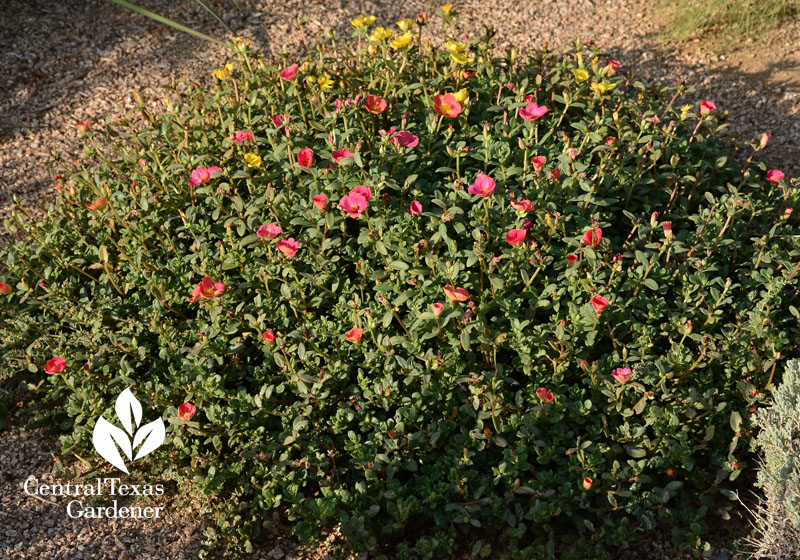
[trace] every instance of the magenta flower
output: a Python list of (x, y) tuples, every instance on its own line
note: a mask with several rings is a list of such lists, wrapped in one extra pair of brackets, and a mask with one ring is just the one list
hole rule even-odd
[(332, 159), (337, 163), (338, 163), (343, 159), (347, 157), (352, 157), (355, 155), (346, 149), (342, 148), (334, 151), (331, 155)]
[(203, 167), (199, 167), (192, 171), (190, 176), (189, 183), (190, 186), (195, 186), (200, 185), (206, 183), (211, 180), (211, 175), (216, 172), (220, 172), (223, 170), (219, 167), (211, 167), (207, 168)]
[(408, 131), (400, 130), (393, 136), (392, 141), (395, 146), (401, 146), (407, 148), (412, 148), (417, 146), (419, 142), (419, 138)]
[(44, 370), (47, 374), (52, 375), (62, 372), (66, 368), (66, 363), (64, 358), (59, 356), (55, 356), (46, 362)]
[(542, 117), (548, 112), (548, 108), (545, 106), (540, 106), (535, 103), (530, 103), (525, 107), (521, 108), (519, 113), (521, 118), (525, 120), (533, 121), (537, 120)]
[(710, 100), (702, 100), (700, 103), (700, 111), (702, 115), (707, 115), (714, 111), (717, 108), (714, 102)]
[(287, 114), (280, 114), (271, 117), (271, 121), (276, 128), (278, 128), (288, 123), (292, 116)]
[(492, 178), (485, 174), (479, 173), (474, 183), (469, 186), (468, 190), (471, 194), (482, 197), (487, 197), (492, 195), (495, 189), (495, 182)]
[(513, 229), (506, 234), (506, 240), (510, 245), (515, 246), (520, 244), (524, 242), (526, 235), (527, 231), (524, 229)]
[(416, 200), (415, 200), (410, 203), (410, 207), (409, 212), (412, 216), (416, 216), (420, 214), (422, 211), (422, 206), (420, 202)]
[(372, 197), (372, 193), (370, 189), (364, 185), (360, 185), (353, 188), (349, 193), (351, 195), (361, 195), (368, 203)]
[(286, 256), (290, 258), (294, 257), (298, 250), (300, 246), (298, 242), (293, 238), (283, 239), (277, 241), (276, 244), (277, 249)]
[(539, 173), (544, 166), (546, 162), (546, 156), (536, 156), (531, 159), (531, 162), (534, 168), (535, 172)]
[(320, 211), (325, 211), (327, 204), (327, 195), (323, 194), (320, 194), (312, 197), (312, 201), (316, 207)]
[(630, 368), (617, 368), (612, 371), (611, 375), (620, 383), (624, 383), (630, 380), (631, 372)]
[(232, 135), (232, 140), (238, 144), (241, 144), (254, 141), (254, 136), (252, 132), (244, 130), (239, 131), (234, 135)]
[(339, 204), (340, 208), (352, 218), (357, 218), (366, 210), (368, 202), (362, 195), (351, 191), (351, 194), (345, 196), (340, 199)]
[(295, 80), (299, 68), (297, 64), (293, 64), (283, 69), (280, 73), (280, 77), (285, 80), (290, 81)]
[(784, 179), (785, 175), (781, 170), (774, 169), (767, 172), (766, 177), (767, 181), (773, 183), (777, 183)]
[(259, 238), (273, 239), (282, 233), (281, 227), (276, 225), (270, 224), (265, 225), (261, 225), (258, 229), (256, 233)]

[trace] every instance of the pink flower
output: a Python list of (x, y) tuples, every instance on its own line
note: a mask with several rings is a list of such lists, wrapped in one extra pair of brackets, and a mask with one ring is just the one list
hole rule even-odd
[(422, 206), (420, 202), (416, 200), (415, 200), (411, 202), (409, 211), (412, 216), (416, 216), (420, 214), (422, 211)]
[(567, 264), (571, 266), (576, 264), (578, 261), (578, 256), (574, 254), (571, 254), (566, 257)]
[(333, 152), (331, 156), (334, 161), (338, 163), (343, 159), (347, 157), (352, 157), (355, 155), (346, 149), (338, 149)]
[(616, 143), (616, 139), (612, 136), (607, 136), (605, 139), (606, 144), (611, 147), (613, 147)]
[(365, 105), (365, 109), (369, 112), (373, 114), (378, 115), (382, 113), (387, 109), (388, 105), (385, 99), (371, 94), (366, 97)]
[(506, 236), (506, 240), (510, 245), (515, 246), (520, 244), (524, 242), (527, 233), (525, 229), (513, 229), (508, 232)]
[(672, 222), (670, 221), (666, 221), (662, 223), (663, 232), (666, 239), (671, 239), (673, 235), (672, 230)]
[(194, 302), (200, 299), (210, 299), (222, 295), (225, 290), (225, 284), (222, 282), (215, 282), (209, 277), (205, 276), (195, 287), (192, 293), (192, 297), (188, 298), (187, 301)]
[(187, 422), (192, 419), (196, 412), (196, 406), (189, 402), (185, 402), (178, 406), (178, 416), (182, 421)]
[(412, 148), (417, 146), (419, 142), (419, 138), (408, 131), (402, 130), (396, 133), (392, 138), (392, 142), (397, 146), (401, 146), (407, 148)]
[(602, 313), (609, 303), (608, 299), (602, 296), (596, 296), (591, 299), (591, 304), (594, 309), (598, 314)]
[(602, 230), (599, 228), (595, 228), (590, 230), (585, 233), (583, 239), (583, 243), (589, 246), (593, 247), (597, 245), (601, 242), (602, 238)]
[(433, 313), (435, 317), (439, 317), (442, 315), (443, 311), (443, 305), (440, 303), (435, 303), (432, 305), (433, 311)]
[(523, 212), (527, 212), (533, 210), (533, 205), (530, 200), (526, 199), (517, 201), (512, 199), (510, 203), (515, 210)]
[(206, 183), (211, 180), (211, 174), (222, 171), (221, 167), (211, 167), (207, 168), (203, 167), (199, 167), (192, 171), (190, 176), (189, 183), (190, 186), (195, 186), (200, 185)]
[(466, 301), (470, 299), (471, 295), (466, 289), (458, 287), (455, 288), (451, 285), (444, 286), (444, 290), (451, 302), (457, 301), (462, 302)]
[(45, 372), (50, 375), (56, 374), (61, 372), (65, 370), (66, 364), (65, 359), (59, 356), (55, 356), (47, 361), (44, 367)]
[(615, 75), (616, 71), (621, 67), (621, 65), (617, 60), (613, 59), (609, 59), (608, 63), (606, 68), (608, 76), (612, 76)]
[(545, 164), (546, 160), (545, 156), (536, 156), (531, 159), (531, 163), (533, 164), (534, 169), (537, 173), (541, 171)]
[(529, 104), (533, 103), (536, 98), (535, 95), (531, 94), (529, 94), (525, 96), (523, 101), (524, 101), (525, 104)]
[(320, 194), (313, 197), (312, 198), (313, 203), (319, 211), (325, 211), (327, 204), (327, 195), (323, 194)]
[(368, 201), (364, 197), (359, 194), (349, 194), (341, 198), (339, 202), (339, 207), (352, 218), (357, 218), (366, 210)]
[(611, 374), (617, 381), (621, 383), (625, 383), (629, 381), (632, 371), (628, 368), (617, 368), (612, 370)]
[(450, 118), (454, 118), (458, 117), (462, 110), (462, 106), (452, 93), (443, 94), (439, 94), (434, 97), (434, 111), (440, 115)]
[(548, 392), (546, 388), (544, 387), (539, 387), (541, 388), (537, 389), (535, 393), (540, 400), (544, 400)]
[(372, 199), (372, 194), (371, 189), (363, 185), (360, 185), (353, 188), (349, 193), (351, 195), (357, 194), (361, 196), (368, 202)]
[(282, 253), (289, 258), (294, 257), (298, 250), (300, 246), (298, 242), (293, 239), (295, 238), (291, 238), (287, 239), (281, 239), (276, 242), (276, 248)]
[(358, 343), (361, 339), (363, 335), (363, 329), (359, 328), (353, 328), (345, 334), (345, 339), (349, 342), (354, 343)]
[(492, 178), (485, 174), (479, 173), (474, 183), (470, 185), (468, 190), (471, 194), (482, 197), (486, 197), (491, 196), (495, 188), (495, 182)]
[(585, 477), (582, 482), (582, 487), (586, 490), (590, 490), (593, 484), (593, 479), (589, 477)]
[(708, 115), (717, 108), (714, 102), (710, 100), (702, 100), (700, 103), (700, 111), (702, 115)]
[(266, 344), (273, 344), (275, 341), (276, 337), (273, 331), (272, 330), (268, 330), (263, 333), (263, 338)]
[(6, 283), (0, 282), (0, 294), (6, 295), (10, 294), (12, 289), (10, 285)]
[(530, 103), (525, 107), (520, 109), (519, 113), (521, 118), (525, 120), (533, 121), (537, 120), (542, 117), (548, 112), (548, 108), (545, 106), (540, 106), (535, 103)]
[(309, 167), (313, 164), (313, 160), (314, 152), (310, 147), (306, 147), (299, 151), (297, 158), (298, 164), (302, 167)]
[(271, 121), (276, 128), (280, 127), (287, 123), (293, 117), (287, 114), (280, 114), (271, 117)]
[(295, 80), (299, 68), (297, 64), (293, 64), (283, 69), (280, 73), (280, 77), (285, 80), (290, 81)]
[(266, 225), (261, 225), (258, 229), (256, 233), (259, 238), (273, 239), (282, 233), (282, 229), (278, 225), (268, 224)]
[(254, 136), (252, 132), (245, 130), (241, 130), (243, 131), (239, 131), (234, 135), (231, 136), (232, 140), (238, 144), (241, 144), (254, 141)]
[(767, 181), (773, 183), (777, 183), (784, 179), (785, 175), (781, 170), (774, 169), (767, 172), (766, 177)]

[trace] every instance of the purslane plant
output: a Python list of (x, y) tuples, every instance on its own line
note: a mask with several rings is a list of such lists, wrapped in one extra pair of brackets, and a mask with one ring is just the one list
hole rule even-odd
[(456, 11), (446, 9), (444, 37), (432, 45), (419, 42), (426, 18), (400, 20), (392, 31), (363, 16), (354, 20), (355, 38), (322, 45), (307, 60), (266, 64), (241, 41), (237, 58), (214, 71), (213, 84), (182, 92), (179, 104), (156, 116), (143, 105), (138, 115), (87, 129), (85, 162), (56, 179), (60, 193), (48, 219), (33, 224), (21, 213), (7, 226), (20, 238), (4, 256), (1, 369), (26, 381), (52, 406), (41, 411), (62, 421), (66, 449), (88, 447), (94, 422), (127, 386), (168, 420), (167, 443), (136, 465), (142, 476), (173, 477), (205, 500), (218, 525), (213, 535), (249, 546), (266, 531), (289, 525), (302, 538), (313, 542), (338, 525), (347, 547), (406, 558), (438, 557), (459, 546), (480, 554), (532, 557), (593, 558), (659, 525), (671, 525), (681, 545), (700, 548), (707, 515), (727, 516), (732, 504), (723, 493), (750, 463), (751, 413), (761, 403), (779, 362), (797, 355), (798, 252), (794, 183), (759, 163), (730, 161), (711, 100), (683, 104), (690, 91), (652, 92), (622, 75), (620, 64), (581, 45), (563, 61), (545, 52), (526, 60), (494, 53), (489, 37), (455, 40)]

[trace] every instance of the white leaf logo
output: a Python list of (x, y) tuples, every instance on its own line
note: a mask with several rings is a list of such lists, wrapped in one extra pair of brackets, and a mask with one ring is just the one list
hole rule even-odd
[[(142, 417), (142, 406), (129, 389), (125, 389), (118, 397), (115, 404), (115, 412), (124, 430), (112, 424), (102, 417), (96, 422), (93, 434), (93, 444), (99, 455), (118, 469), (128, 474), (128, 470), (123, 455), (130, 461), (135, 461), (157, 449), (163, 442), (165, 438), (165, 427), (161, 417), (139, 428)], [(138, 447), (138, 452), (133, 455)]]

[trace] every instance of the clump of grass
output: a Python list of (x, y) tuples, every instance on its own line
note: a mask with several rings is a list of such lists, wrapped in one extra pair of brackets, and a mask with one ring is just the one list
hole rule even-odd
[(731, 50), (743, 42), (759, 43), (763, 41), (768, 32), (793, 15), (798, 13), (800, 0), (661, 0), (662, 12), (667, 21), (663, 32), (665, 39), (683, 41), (700, 37), (709, 37), (717, 50)]

